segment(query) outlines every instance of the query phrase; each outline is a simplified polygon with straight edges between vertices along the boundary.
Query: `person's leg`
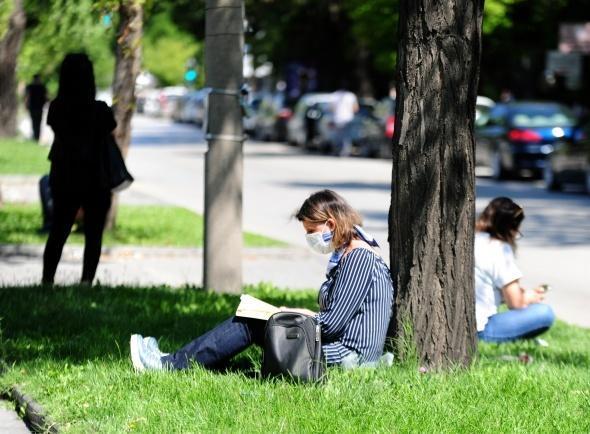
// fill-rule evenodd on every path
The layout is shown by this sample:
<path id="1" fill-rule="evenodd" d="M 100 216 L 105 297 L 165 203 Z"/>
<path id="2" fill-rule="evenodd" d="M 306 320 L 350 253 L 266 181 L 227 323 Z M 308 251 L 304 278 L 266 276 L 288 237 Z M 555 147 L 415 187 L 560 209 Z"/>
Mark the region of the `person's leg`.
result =
<path id="1" fill-rule="evenodd" d="M 33 136 L 34 140 L 39 141 L 40 135 L 41 126 L 43 110 L 35 109 L 30 111 L 31 120 L 32 124 Z"/>
<path id="2" fill-rule="evenodd" d="M 79 204 L 75 198 L 67 197 L 64 195 L 57 195 L 53 200 L 54 217 L 44 251 L 43 262 L 43 273 L 42 282 L 48 284 L 53 283 L 57 267 L 62 254 L 63 248 L 71 230 Z"/>
<path id="3" fill-rule="evenodd" d="M 95 276 L 101 253 L 103 233 L 107 214 L 111 204 L 111 192 L 103 192 L 83 201 L 84 219 L 84 227 L 85 243 L 82 276 L 80 281 L 91 284 Z"/>
<path id="4" fill-rule="evenodd" d="M 161 358 L 163 366 L 176 370 L 185 369 L 190 367 L 191 362 L 195 362 L 207 368 L 213 367 L 224 361 L 228 360 L 254 343 L 262 346 L 264 334 L 265 321 L 239 317 L 231 317 L 177 351 Z"/>
<path id="5" fill-rule="evenodd" d="M 342 148 L 339 156 L 350 156 L 352 153 L 352 124 L 353 123 L 349 122 L 342 127 Z"/>
<path id="6" fill-rule="evenodd" d="M 549 329 L 555 320 L 555 316 L 551 307 L 545 304 L 539 303 L 537 304 L 532 304 L 523 309 L 516 309 L 496 314 L 489 318 L 484 330 L 478 333 L 479 339 L 490 342 L 504 342 L 535 337 Z"/>

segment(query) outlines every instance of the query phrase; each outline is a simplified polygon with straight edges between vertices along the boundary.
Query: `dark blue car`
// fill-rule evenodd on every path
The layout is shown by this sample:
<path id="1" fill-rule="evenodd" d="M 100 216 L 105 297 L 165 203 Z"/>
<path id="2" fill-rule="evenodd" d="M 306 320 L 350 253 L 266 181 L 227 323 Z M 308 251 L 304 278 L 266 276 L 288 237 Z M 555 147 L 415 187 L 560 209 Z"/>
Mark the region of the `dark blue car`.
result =
<path id="1" fill-rule="evenodd" d="M 514 102 L 503 104 L 498 104 L 490 111 L 489 118 L 485 124 L 476 127 L 476 165 L 491 168 L 491 175 L 496 179 L 502 179 L 514 176 L 529 176 L 538 178 L 542 177 L 548 156 L 553 152 L 557 144 L 571 139 L 576 121 L 575 116 L 568 108 L 560 104 L 548 102 Z"/>

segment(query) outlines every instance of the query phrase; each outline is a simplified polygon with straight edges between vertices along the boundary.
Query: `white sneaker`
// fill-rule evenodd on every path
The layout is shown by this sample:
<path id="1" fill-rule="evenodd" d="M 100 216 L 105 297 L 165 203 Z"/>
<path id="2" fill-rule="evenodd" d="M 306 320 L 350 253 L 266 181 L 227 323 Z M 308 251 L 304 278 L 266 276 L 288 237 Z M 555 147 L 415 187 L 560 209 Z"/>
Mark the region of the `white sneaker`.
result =
<path id="1" fill-rule="evenodd" d="M 160 350 L 158 344 L 158 342 L 156 338 L 149 336 L 143 338 L 143 342 L 146 347 L 160 356 L 160 358 L 169 355 L 169 353 L 165 353 Z"/>
<path id="2" fill-rule="evenodd" d="M 136 372 L 140 372 L 144 371 L 145 367 L 141 360 L 140 353 L 142 349 L 143 345 L 143 337 L 138 334 L 132 334 L 130 340 L 130 353 L 133 366 Z"/>

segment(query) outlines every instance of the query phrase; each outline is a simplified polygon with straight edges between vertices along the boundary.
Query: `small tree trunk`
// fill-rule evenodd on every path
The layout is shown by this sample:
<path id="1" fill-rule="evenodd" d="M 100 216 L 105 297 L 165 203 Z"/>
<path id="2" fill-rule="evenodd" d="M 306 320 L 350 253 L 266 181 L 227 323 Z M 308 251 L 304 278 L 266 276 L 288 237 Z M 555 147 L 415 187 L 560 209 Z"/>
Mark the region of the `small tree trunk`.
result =
<path id="1" fill-rule="evenodd" d="M 374 96 L 374 90 L 373 85 L 370 78 L 369 68 L 369 52 L 364 43 L 359 43 L 358 50 L 356 58 L 356 73 L 359 83 L 358 90 L 359 96 L 370 98 Z"/>
<path id="2" fill-rule="evenodd" d="M 17 122 L 18 104 L 16 88 L 17 87 L 16 72 L 17 59 L 24 35 L 26 22 L 26 16 L 23 7 L 23 0 L 14 0 L 14 4 L 12 12 L 8 22 L 8 27 L 4 36 L 0 41 L 0 137 L 11 137 L 17 135 Z"/>
<path id="3" fill-rule="evenodd" d="M 113 86 L 113 108 L 117 126 L 115 137 L 124 157 L 127 155 L 131 137 L 131 123 L 135 108 L 136 99 L 135 90 L 135 83 L 141 67 L 141 43 L 143 20 L 143 9 L 141 0 L 122 0 L 119 7 L 119 13 L 120 21 L 117 38 L 116 65 Z M 114 195 L 111 208 L 107 217 L 106 229 L 112 229 L 116 224 L 116 219 L 118 208 L 118 195 Z"/>
<path id="4" fill-rule="evenodd" d="M 398 344 L 397 349 L 402 353 L 408 348 L 401 343 L 414 345 L 420 359 L 426 366 L 439 367 L 454 364 L 469 364 L 476 348 L 473 241 L 474 225 L 474 118 L 479 69 L 483 0 L 426 1 L 402 0 L 399 19 L 400 33 L 397 90 L 396 129 L 393 144 L 393 172 L 390 230 L 392 275 L 397 285 L 396 312 L 392 325 Z"/>

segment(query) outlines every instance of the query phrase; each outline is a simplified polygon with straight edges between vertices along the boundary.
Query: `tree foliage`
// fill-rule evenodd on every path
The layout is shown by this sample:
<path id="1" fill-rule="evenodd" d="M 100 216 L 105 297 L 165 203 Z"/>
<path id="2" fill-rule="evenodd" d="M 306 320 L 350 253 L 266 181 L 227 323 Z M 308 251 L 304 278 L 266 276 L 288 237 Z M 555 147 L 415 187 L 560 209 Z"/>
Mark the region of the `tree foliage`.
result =
<path id="1" fill-rule="evenodd" d="M 398 37 L 397 33 L 399 8 L 399 0 L 375 0 L 371 1 L 361 0 L 347 0 L 343 3 L 352 25 L 351 29 L 356 39 L 364 44 L 373 55 L 374 68 L 383 73 L 389 73 L 395 69 L 397 41 Z"/>
<path id="2" fill-rule="evenodd" d="M 83 51 L 87 53 L 93 62 L 98 87 L 106 87 L 111 83 L 114 66 L 114 57 L 112 46 L 114 35 L 112 27 L 104 24 L 101 12 L 95 8 L 93 0 L 52 0 L 41 4 L 32 0 L 25 5 L 31 24 L 27 30 L 24 43 L 19 58 L 19 77 L 23 80 L 28 80 L 36 73 L 40 73 L 45 77 L 49 77 L 51 87 L 55 90 L 59 67 L 66 53 L 74 51 Z"/>
<path id="3" fill-rule="evenodd" d="M 144 51 L 143 67 L 154 74 L 162 85 L 172 85 L 182 83 L 188 60 L 202 57 L 202 43 L 193 36 L 178 27 L 173 21 L 169 11 L 163 11 L 152 14 L 146 21 L 146 29 L 143 42 Z"/>
<path id="4" fill-rule="evenodd" d="M 8 21 L 11 14 L 14 6 L 13 2 L 9 1 L 2 1 L 0 4 L 0 39 L 4 38 L 4 35 L 8 28 Z"/>

